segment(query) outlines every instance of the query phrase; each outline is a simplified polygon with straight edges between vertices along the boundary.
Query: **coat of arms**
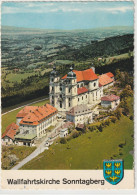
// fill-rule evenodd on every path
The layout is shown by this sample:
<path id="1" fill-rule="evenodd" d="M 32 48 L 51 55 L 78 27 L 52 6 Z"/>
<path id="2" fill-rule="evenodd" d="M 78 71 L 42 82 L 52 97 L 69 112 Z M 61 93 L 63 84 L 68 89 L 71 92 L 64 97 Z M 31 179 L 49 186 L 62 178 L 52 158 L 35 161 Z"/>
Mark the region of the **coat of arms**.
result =
<path id="1" fill-rule="evenodd" d="M 103 172 L 105 180 L 112 184 L 112 185 L 116 185 L 117 184 L 122 180 L 124 173 L 123 164 L 123 160 L 104 160 L 103 163 Z"/>

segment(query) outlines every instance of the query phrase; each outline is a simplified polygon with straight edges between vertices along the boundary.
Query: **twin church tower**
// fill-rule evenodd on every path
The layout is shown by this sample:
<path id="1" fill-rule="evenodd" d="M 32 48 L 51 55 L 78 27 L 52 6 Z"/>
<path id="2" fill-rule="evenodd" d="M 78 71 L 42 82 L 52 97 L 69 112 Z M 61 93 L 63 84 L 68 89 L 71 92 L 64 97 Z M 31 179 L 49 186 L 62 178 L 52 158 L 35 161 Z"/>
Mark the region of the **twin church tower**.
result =
<path id="1" fill-rule="evenodd" d="M 99 102 L 103 93 L 103 87 L 99 85 L 99 78 L 95 73 L 95 69 L 96 68 L 92 67 L 89 69 L 81 71 L 73 70 L 72 66 L 71 68 L 70 66 L 70 70 L 64 77 L 60 78 L 55 66 L 54 66 L 52 72 L 51 70 L 50 78 L 50 82 L 49 86 L 50 86 L 49 92 L 50 104 L 58 109 L 58 111 L 69 111 L 72 107 L 83 104 L 95 104 Z"/>

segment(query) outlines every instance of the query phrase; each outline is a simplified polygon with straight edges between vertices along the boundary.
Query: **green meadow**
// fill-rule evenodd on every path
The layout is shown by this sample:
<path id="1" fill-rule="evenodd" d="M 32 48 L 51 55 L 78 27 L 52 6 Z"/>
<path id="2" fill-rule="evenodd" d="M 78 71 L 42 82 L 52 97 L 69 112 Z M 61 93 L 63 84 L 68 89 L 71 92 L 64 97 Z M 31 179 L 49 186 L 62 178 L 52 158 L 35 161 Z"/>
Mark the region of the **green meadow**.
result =
<path id="1" fill-rule="evenodd" d="M 120 120 L 115 123 L 116 124 L 112 123 L 107 127 L 103 129 L 103 132 L 93 131 L 95 132 L 89 132 L 74 139 L 72 139 L 65 144 L 55 143 L 47 150 L 46 150 L 35 158 L 22 167 L 21 169 L 35 170 L 58 169 L 103 169 L 103 159 L 124 159 L 124 165 L 125 169 L 132 169 L 133 163 L 133 156 L 129 152 L 133 150 L 133 122 L 127 116 L 122 116 Z M 118 146 L 124 144 L 123 148 Z"/>

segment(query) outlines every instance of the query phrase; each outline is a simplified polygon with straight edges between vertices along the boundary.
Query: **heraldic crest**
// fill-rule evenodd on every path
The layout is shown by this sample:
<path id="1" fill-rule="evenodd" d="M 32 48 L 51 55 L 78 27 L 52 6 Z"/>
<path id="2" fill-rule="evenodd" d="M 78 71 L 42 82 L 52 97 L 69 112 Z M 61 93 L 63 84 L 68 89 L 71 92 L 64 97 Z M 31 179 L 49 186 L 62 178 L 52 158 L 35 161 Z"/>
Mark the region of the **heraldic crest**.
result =
<path id="1" fill-rule="evenodd" d="M 124 174 L 123 164 L 123 160 L 119 159 L 121 160 L 104 160 L 103 163 L 103 172 L 105 180 L 112 184 L 113 185 L 115 185 L 119 183 L 122 179 Z"/>

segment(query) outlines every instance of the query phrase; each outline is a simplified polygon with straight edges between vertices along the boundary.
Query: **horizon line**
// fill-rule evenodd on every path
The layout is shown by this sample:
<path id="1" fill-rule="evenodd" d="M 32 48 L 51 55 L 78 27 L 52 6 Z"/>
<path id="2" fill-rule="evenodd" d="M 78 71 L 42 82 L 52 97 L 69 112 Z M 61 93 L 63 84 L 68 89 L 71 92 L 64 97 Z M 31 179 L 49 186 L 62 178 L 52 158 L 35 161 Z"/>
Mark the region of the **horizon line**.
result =
<path id="1" fill-rule="evenodd" d="M 31 27 L 27 27 L 19 26 L 21 27 L 17 26 L 3 25 L 1 25 L 1 29 L 2 31 L 2 27 L 8 27 L 21 28 L 30 29 L 45 30 L 62 30 L 66 31 L 79 30 L 85 30 L 98 29 L 105 28 L 120 27 L 130 27 L 134 28 L 134 25 L 128 25 L 130 26 L 122 25 L 111 26 L 97 27 L 90 28 L 80 29 L 60 29 L 52 28 L 54 29 L 43 28 Z"/>

